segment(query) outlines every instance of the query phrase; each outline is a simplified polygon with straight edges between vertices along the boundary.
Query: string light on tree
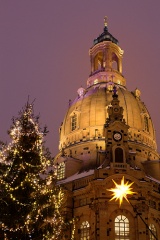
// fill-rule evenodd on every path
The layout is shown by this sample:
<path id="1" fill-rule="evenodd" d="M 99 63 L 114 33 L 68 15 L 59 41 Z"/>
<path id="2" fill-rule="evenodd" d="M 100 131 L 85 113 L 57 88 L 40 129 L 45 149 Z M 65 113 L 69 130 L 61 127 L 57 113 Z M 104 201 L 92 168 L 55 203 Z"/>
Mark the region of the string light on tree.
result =
<path id="1" fill-rule="evenodd" d="M 10 129 L 9 133 L 12 140 L 10 144 L 3 146 L 0 156 L 0 166 L 4 165 L 4 172 L 0 176 L 1 191 L 0 194 L 0 204 L 1 210 L 0 221 L 3 226 L 2 232 L 7 240 L 12 239 L 24 239 L 28 240 L 33 239 L 52 239 L 57 240 L 62 235 L 62 231 L 65 227 L 65 222 L 61 213 L 61 209 L 65 198 L 64 193 L 60 187 L 56 185 L 56 180 L 54 167 L 50 173 L 47 168 L 52 165 L 52 159 L 49 153 L 44 146 L 43 138 L 47 133 L 46 127 L 42 130 L 39 125 L 39 117 L 35 117 L 33 113 L 33 105 L 28 103 L 27 103 L 24 109 L 19 114 L 19 118 L 13 118 L 13 123 Z"/>

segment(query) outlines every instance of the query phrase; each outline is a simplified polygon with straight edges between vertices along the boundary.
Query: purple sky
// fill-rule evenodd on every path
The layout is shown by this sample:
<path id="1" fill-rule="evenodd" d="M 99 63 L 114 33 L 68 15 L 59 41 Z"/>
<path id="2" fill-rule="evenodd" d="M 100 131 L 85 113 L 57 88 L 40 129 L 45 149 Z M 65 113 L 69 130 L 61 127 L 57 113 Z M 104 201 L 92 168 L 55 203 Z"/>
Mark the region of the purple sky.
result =
<path id="1" fill-rule="evenodd" d="M 136 0 L 132 1 L 124 0 L 120 1 L 116 0 L 109 1 L 105 0 L 84 0 L 80 1 L 76 0 L 29 0 L 25 1 L 19 0 L 0 0 L 0 81 L 1 85 L 0 102 L 0 139 L 3 141 L 8 141 L 7 132 L 12 122 L 12 117 L 17 115 L 27 101 L 29 94 L 31 103 L 35 98 L 34 110 L 36 114 L 40 113 L 41 126 L 47 125 L 49 132 L 46 144 L 54 156 L 58 150 L 58 129 L 63 119 L 67 109 L 69 99 L 74 99 L 77 94 L 77 89 L 81 86 L 86 87 L 86 81 L 90 73 L 90 65 L 88 51 L 92 45 L 93 41 L 103 30 L 103 19 L 106 14 L 108 17 L 108 27 L 111 34 L 119 40 L 119 44 L 124 51 L 123 66 L 123 73 L 127 81 L 127 88 L 131 91 L 138 87 L 142 92 L 141 98 L 145 103 L 151 115 L 156 129 L 157 141 L 160 150 L 160 133 L 159 114 L 160 108 L 159 104 L 160 94 L 159 92 L 160 86 L 159 74 L 160 64 L 160 22 L 159 18 L 160 0 Z"/>

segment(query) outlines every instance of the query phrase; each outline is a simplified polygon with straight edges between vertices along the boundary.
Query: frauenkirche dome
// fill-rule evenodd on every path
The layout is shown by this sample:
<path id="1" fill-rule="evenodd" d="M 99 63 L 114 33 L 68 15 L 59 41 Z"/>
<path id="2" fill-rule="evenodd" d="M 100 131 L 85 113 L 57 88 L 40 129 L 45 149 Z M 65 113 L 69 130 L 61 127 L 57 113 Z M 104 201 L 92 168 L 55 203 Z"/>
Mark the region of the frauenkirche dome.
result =
<path id="1" fill-rule="evenodd" d="M 108 109 L 111 105 L 113 90 L 116 86 L 119 104 L 123 109 L 123 117 L 128 127 L 127 139 L 129 151 L 127 162 L 134 162 L 134 165 L 140 166 L 141 162 L 147 160 L 153 160 L 158 159 L 157 147 L 156 143 L 155 132 L 151 117 L 145 105 L 140 98 L 141 92 L 136 88 L 133 92 L 128 91 L 126 87 L 126 80 L 122 74 L 122 64 L 123 50 L 118 45 L 118 40 L 111 35 L 108 31 L 107 23 L 105 21 L 104 31 L 99 37 L 94 40 L 94 44 L 89 51 L 91 66 L 91 73 L 87 81 L 87 85 L 86 89 L 82 88 L 82 87 L 78 89 L 76 99 L 72 102 L 71 100 L 63 122 L 60 128 L 60 138 L 59 147 L 60 153 L 56 156 L 57 161 L 64 161 L 64 157 L 69 160 L 77 161 L 78 167 L 79 170 L 87 168 L 88 169 L 97 166 L 97 158 L 101 158 L 98 161 L 103 162 L 106 158 L 105 153 L 107 149 L 106 142 L 106 138 L 104 134 L 104 125 L 108 116 Z M 75 172 L 73 171 L 69 175 Z"/>

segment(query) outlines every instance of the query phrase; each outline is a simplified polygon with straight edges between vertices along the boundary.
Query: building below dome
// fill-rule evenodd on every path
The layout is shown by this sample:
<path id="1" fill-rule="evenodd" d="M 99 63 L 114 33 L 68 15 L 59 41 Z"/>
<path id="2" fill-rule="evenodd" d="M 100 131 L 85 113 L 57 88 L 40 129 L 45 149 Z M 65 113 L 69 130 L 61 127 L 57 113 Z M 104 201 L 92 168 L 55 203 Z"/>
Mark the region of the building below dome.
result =
<path id="1" fill-rule="evenodd" d="M 122 61 L 123 51 L 118 45 L 118 40 L 109 33 L 106 20 L 105 21 L 104 32 L 94 41 L 94 45 L 89 51 L 91 63 L 91 72 L 87 82 L 87 88 L 78 88 L 76 100 L 71 101 L 63 122 L 59 130 L 60 135 L 59 152 L 55 158 L 55 164 L 57 164 L 57 173 L 58 183 L 64 186 L 68 193 L 66 204 L 64 211 L 73 222 L 72 229 L 67 231 L 64 239 L 97 240 L 105 239 L 112 240 L 124 239 L 129 240 L 145 240 L 160 239 L 160 162 L 157 150 L 155 131 L 151 117 L 145 105 L 140 98 L 141 92 L 137 89 L 132 92 L 128 91 L 126 87 L 126 80 L 122 74 Z M 134 193 L 128 196 L 129 202 L 125 200 L 121 203 L 121 207 L 117 201 L 110 201 L 112 195 L 108 190 L 114 187 L 114 183 L 120 184 L 122 179 L 129 184 L 133 183 L 132 188 Z"/>

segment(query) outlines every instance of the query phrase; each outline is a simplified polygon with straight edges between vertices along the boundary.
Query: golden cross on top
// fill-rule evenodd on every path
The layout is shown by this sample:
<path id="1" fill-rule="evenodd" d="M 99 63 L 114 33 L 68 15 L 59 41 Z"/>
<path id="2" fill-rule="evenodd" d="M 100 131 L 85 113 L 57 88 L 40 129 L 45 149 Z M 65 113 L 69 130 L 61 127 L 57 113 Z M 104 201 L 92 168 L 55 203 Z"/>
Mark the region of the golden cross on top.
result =
<path id="1" fill-rule="evenodd" d="M 108 21 L 107 23 L 108 17 L 106 15 L 104 18 L 104 26 L 107 27 L 108 23 Z"/>

